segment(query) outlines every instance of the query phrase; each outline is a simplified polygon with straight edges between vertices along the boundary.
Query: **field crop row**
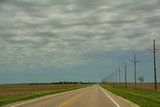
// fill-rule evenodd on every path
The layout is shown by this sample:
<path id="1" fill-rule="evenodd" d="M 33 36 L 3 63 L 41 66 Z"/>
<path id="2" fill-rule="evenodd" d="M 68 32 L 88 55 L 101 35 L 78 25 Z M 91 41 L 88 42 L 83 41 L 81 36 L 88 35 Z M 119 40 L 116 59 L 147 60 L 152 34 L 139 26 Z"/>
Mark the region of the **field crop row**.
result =
<path id="1" fill-rule="evenodd" d="M 88 86 L 87 84 L 61 84 L 45 85 L 28 85 L 24 84 L 26 85 L 0 85 L 0 106 L 15 102 L 20 101 L 26 100 L 42 96 L 46 95 L 53 94 L 66 91 L 72 90 Z"/>

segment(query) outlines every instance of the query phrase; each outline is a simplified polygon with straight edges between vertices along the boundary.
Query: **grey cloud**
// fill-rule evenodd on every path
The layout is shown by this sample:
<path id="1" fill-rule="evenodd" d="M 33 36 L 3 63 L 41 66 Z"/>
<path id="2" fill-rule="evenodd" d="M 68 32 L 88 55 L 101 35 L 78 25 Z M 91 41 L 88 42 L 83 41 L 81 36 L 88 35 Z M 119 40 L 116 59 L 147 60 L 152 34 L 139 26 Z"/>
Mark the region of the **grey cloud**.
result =
<path id="1" fill-rule="evenodd" d="M 128 35 L 125 36 L 126 38 L 131 40 L 140 38 L 147 35 L 147 33 L 143 31 L 137 29 L 135 30 L 129 31 Z M 135 31 L 136 31 L 136 32 L 135 33 Z"/>
<path id="2" fill-rule="evenodd" d="M 133 20 L 124 20 L 118 19 L 120 20 L 117 19 L 115 20 L 113 20 L 109 22 L 111 26 L 116 27 L 121 27 L 126 24 L 132 24 L 137 21 Z"/>
<path id="3" fill-rule="evenodd" d="M 132 1 L 134 0 L 130 0 L 127 2 L 122 2 L 116 5 L 109 10 L 115 11 L 119 11 L 123 13 L 128 13 L 137 15 L 135 14 L 138 14 L 149 13 L 157 9 L 159 9 L 159 2 L 160 4 L 159 0 L 152 1 L 148 0 L 144 1 L 145 0 L 140 1 L 138 0 Z"/>
<path id="4" fill-rule="evenodd" d="M 152 16 L 145 19 L 145 23 L 150 27 L 159 27 L 160 25 L 160 15 L 158 16 Z"/>
<path id="5" fill-rule="evenodd" d="M 76 66 L 81 64 L 90 62 L 97 61 L 97 59 L 87 58 L 85 57 L 91 54 L 95 54 L 102 53 L 108 51 L 112 52 L 117 49 L 119 50 L 128 49 L 128 50 L 133 48 L 138 50 L 144 48 L 149 43 L 144 43 L 145 38 L 152 38 L 149 36 L 154 30 L 158 32 L 158 30 L 153 28 L 159 27 L 159 14 L 156 10 L 160 9 L 158 6 L 160 2 L 156 1 L 136 0 L 120 0 L 118 1 L 100 0 L 101 1 L 93 0 L 38 0 L 40 1 L 34 0 L 31 1 L 27 0 L 7 0 L 5 1 L 1 1 L 0 8 L 0 59 L 4 65 L 8 63 L 12 66 L 14 66 L 22 68 L 27 66 L 29 67 L 44 66 L 58 66 L 62 65 L 67 67 L 68 66 Z M 136 47 L 137 44 L 146 44 L 142 46 Z"/>

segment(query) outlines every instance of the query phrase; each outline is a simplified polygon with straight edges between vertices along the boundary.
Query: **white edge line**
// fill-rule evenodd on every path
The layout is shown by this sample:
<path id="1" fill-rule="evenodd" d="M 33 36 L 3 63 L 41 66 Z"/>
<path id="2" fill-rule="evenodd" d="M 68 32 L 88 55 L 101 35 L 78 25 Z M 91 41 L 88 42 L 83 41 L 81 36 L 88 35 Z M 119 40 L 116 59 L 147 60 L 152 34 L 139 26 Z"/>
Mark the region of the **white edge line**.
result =
<path id="1" fill-rule="evenodd" d="M 107 95 L 114 104 L 118 107 L 120 107 L 120 105 L 115 102 L 108 94 L 109 93 L 106 93 L 102 87 L 100 87 L 101 89 L 105 94 L 106 95 Z"/>

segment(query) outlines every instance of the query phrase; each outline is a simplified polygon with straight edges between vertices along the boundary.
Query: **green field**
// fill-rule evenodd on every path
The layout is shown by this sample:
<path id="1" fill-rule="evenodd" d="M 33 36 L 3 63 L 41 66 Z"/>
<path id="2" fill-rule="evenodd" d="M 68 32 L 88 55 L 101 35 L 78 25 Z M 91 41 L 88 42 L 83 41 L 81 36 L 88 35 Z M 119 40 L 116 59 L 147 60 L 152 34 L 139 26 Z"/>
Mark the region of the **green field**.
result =
<path id="1" fill-rule="evenodd" d="M 133 89 L 126 88 L 118 86 L 109 85 L 103 84 L 101 84 L 102 87 L 117 95 L 129 100 L 137 104 L 141 107 L 160 107 L 160 91 L 148 90 L 136 90 L 136 91 Z"/>
<path id="2" fill-rule="evenodd" d="M 88 84 L 58 84 L 42 85 L 32 85 L 22 84 L 20 85 L 0 85 L 0 106 L 5 105 L 7 104 L 16 102 L 30 99 L 43 96 L 53 94 L 62 92 L 76 89 L 84 87 L 89 86 Z"/>

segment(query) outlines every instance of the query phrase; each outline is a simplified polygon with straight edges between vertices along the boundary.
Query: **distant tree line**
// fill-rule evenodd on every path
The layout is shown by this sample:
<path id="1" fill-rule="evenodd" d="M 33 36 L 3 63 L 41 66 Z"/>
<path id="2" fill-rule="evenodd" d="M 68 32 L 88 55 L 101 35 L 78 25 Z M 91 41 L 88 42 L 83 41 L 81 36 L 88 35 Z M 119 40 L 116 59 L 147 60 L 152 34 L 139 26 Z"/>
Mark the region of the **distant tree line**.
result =
<path id="1" fill-rule="evenodd" d="M 57 82 L 47 83 L 28 83 L 28 85 L 46 85 L 59 84 L 98 84 L 95 82 L 79 82 L 73 81 L 75 82 L 71 81 L 59 81 L 61 82 Z M 25 84 L 27 84 L 26 82 Z"/>
<path id="2" fill-rule="evenodd" d="M 87 82 L 83 82 L 69 81 L 59 81 L 59 82 L 45 83 L 12 83 L 0 84 L 1 85 L 46 85 L 59 84 L 99 84 L 96 82 L 89 82 L 91 81 Z"/>

